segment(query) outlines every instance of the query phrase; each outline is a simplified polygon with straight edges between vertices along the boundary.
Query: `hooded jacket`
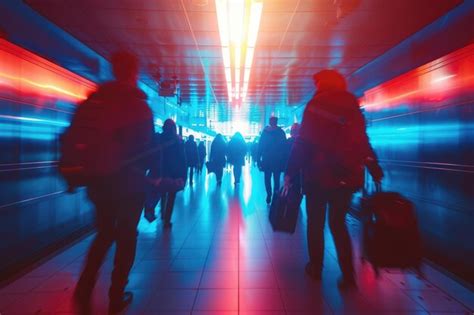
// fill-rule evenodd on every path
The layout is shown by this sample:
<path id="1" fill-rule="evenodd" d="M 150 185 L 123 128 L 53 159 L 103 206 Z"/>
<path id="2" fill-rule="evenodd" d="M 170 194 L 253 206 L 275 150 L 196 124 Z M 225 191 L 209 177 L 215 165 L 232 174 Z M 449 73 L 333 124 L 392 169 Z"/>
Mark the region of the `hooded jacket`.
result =
<path id="1" fill-rule="evenodd" d="M 266 126 L 263 131 L 258 145 L 258 155 L 257 160 L 261 160 L 261 167 L 263 171 L 282 171 L 285 165 L 286 149 L 286 137 L 285 133 L 281 128 L 277 126 L 274 127 L 270 126 Z"/>
<path id="2" fill-rule="evenodd" d="M 114 136 L 120 146 L 117 158 L 121 160 L 124 165 L 120 171 L 107 178 L 97 179 L 97 181 L 110 180 L 111 188 L 116 188 L 120 191 L 130 193 L 145 190 L 145 173 L 150 165 L 149 152 L 154 129 L 152 113 L 147 104 L 145 93 L 136 86 L 117 81 L 113 81 L 104 84 L 99 87 L 97 91 L 90 95 L 87 102 L 93 106 L 94 102 L 100 102 L 110 107 L 107 112 L 109 128 L 114 130 Z M 83 105 L 79 105 L 78 111 L 80 111 Z"/>
<path id="3" fill-rule="evenodd" d="M 355 190 L 361 188 L 364 182 L 364 168 L 367 167 L 374 179 L 381 179 L 383 173 L 378 164 L 376 156 L 370 145 L 366 132 L 365 120 L 360 110 L 358 101 L 353 94 L 341 89 L 327 89 L 317 93 L 307 105 L 304 112 L 299 136 L 295 140 L 291 151 L 287 169 L 287 175 L 294 178 L 301 170 L 303 174 L 303 181 L 305 189 L 314 186 L 328 189 L 345 187 Z"/>

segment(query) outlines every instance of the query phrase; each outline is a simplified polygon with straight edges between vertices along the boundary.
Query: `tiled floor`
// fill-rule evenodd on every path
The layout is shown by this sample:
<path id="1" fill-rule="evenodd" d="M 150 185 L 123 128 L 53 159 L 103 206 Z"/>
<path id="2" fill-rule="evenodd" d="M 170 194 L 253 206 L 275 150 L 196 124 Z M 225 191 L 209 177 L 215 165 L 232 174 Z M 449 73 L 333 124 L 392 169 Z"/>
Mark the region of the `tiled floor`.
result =
<path id="1" fill-rule="evenodd" d="M 336 286 L 339 271 L 331 238 L 328 234 L 323 280 L 315 283 L 302 272 L 307 259 L 305 232 L 305 215 L 302 211 L 297 231 L 293 236 L 273 232 L 267 220 L 268 210 L 264 200 L 263 176 L 255 169 L 247 167 L 244 171 L 242 183 L 234 189 L 231 172 L 225 173 L 222 187 L 217 188 L 213 176 L 198 175 L 194 187 L 188 187 L 177 197 L 172 229 L 164 232 L 160 222 L 149 223 L 144 220 L 140 222 L 138 248 L 135 264 L 131 272 L 128 288 L 136 294 L 133 303 L 124 314 L 219 315 L 253 314 L 258 315 L 361 314 L 473 314 L 474 293 L 465 289 L 462 294 L 450 294 L 449 281 L 435 282 L 438 272 L 428 269 L 431 279 L 423 280 L 412 274 L 405 274 L 396 270 L 382 271 L 382 279 L 375 279 L 371 268 L 356 259 L 359 287 L 358 291 L 340 292 Z M 69 301 L 91 238 L 90 237 L 61 253 L 21 278 L 0 290 L 0 315 L 29 314 L 75 314 Z M 94 295 L 94 309 L 97 314 L 106 314 L 108 288 L 112 264 L 113 250 L 103 267 Z M 358 221 L 348 218 L 355 247 L 358 243 Z M 444 283 L 441 288 L 434 283 Z M 463 288 L 458 285 L 456 293 Z"/>

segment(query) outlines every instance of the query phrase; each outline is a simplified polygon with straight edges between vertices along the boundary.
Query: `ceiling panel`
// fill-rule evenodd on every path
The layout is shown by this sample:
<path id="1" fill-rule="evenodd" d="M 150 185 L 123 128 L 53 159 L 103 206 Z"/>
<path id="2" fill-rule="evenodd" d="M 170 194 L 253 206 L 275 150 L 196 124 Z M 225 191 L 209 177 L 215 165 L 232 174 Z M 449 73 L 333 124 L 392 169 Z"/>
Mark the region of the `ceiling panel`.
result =
<path id="1" fill-rule="evenodd" d="M 241 108 L 238 115 L 261 123 L 270 112 L 291 113 L 293 106 L 303 105 L 314 91 L 311 78 L 312 74 L 326 67 L 336 68 L 347 76 L 462 2 L 461 0 L 399 0 L 395 1 L 369 0 L 263 0 L 263 12 L 251 74 L 247 100 L 249 104 Z M 156 84 L 151 81 L 151 75 L 159 71 L 165 79 L 177 75 L 181 85 L 181 98 L 190 114 L 197 113 L 195 106 L 218 115 L 220 120 L 233 119 L 236 114 L 227 102 L 227 90 L 214 0 L 209 0 L 205 6 L 195 6 L 192 0 L 81 0 L 27 0 L 30 6 L 105 57 L 117 49 L 129 49 L 139 56 L 143 68 L 142 78 L 154 88 Z M 341 2 L 352 4 L 341 9 L 336 6 Z"/>

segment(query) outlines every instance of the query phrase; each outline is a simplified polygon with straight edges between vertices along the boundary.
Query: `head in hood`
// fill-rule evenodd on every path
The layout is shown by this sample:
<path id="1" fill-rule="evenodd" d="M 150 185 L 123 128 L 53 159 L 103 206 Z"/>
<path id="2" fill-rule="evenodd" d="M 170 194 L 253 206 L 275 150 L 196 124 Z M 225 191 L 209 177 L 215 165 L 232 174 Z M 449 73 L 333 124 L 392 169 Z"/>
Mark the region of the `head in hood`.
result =
<path id="1" fill-rule="evenodd" d="M 236 132 L 232 137 L 232 140 L 236 141 L 245 142 L 245 141 L 241 133 L 240 132 Z"/>
<path id="2" fill-rule="evenodd" d="M 177 135 L 177 130 L 176 123 L 170 118 L 169 118 L 165 120 L 165 121 L 162 128 L 163 130 L 163 134 L 169 136 L 173 136 Z"/>
<path id="3" fill-rule="evenodd" d="M 277 127 L 278 122 L 278 118 L 274 116 L 273 116 L 269 118 L 269 123 L 270 127 L 274 128 Z"/>
<path id="4" fill-rule="evenodd" d="M 328 70 L 323 70 L 313 75 L 313 80 L 318 92 L 329 90 L 346 90 L 347 86 L 345 78 L 341 74 L 335 70 L 331 70 L 327 69 Z"/>
<path id="5" fill-rule="evenodd" d="M 136 84 L 138 77 L 138 60 L 135 55 L 128 52 L 123 51 L 119 51 L 112 54 L 111 59 L 113 74 L 117 81 L 124 82 L 128 82 Z"/>

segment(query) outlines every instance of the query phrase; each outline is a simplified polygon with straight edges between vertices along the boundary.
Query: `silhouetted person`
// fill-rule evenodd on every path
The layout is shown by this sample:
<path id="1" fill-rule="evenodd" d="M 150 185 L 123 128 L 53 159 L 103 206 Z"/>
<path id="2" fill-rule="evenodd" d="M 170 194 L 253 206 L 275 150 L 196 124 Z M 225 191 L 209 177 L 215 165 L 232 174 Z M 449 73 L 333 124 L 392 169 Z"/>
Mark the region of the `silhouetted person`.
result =
<path id="1" fill-rule="evenodd" d="M 185 151 L 185 148 L 182 139 L 178 136 L 175 122 L 171 119 L 167 119 L 164 123 L 162 132 L 159 143 L 163 148 L 161 155 L 161 162 L 157 171 L 157 177 L 164 178 L 181 179 L 184 183 L 186 182 L 187 166 Z M 160 203 L 161 211 L 161 217 L 165 228 L 171 228 L 171 218 L 177 192 L 178 191 L 167 191 L 162 194 Z M 155 170 L 152 167 L 152 174 Z"/>
<path id="2" fill-rule="evenodd" d="M 346 214 L 349 208 L 353 193 L 362 187 L 364 180 L 364 167 L 368 167 L 370 173 L 375 181 L 380 181 L 383 175 L 366 133 L 364 118 L 360 110 L 357 98 L 346 90 L 346 81 L 338 72 L 331 70 L 324 70 L 313 76 L 317 91 L 313 98 L 307 105 L 305 109 L 299 135 L 294 143 L 291 154 L 285 179 L 285 188 L 289 187 L 293 179 L 299 171 L 303 172 L 308 223 L 307 228 L 308 245 L 310 261 L 306 266 L 306 272 L 315 279 L 320 279 L 323 265 L 324 243 L 324 236 L 323 232 L 327 205 L 329 225 L 334 241 L 342 277 L 338 282 L 339 288 L 347 288 L 356 285 L 354 274 L 352 247 L 350 238 L 345 221 Z"/>
<path id="3" fill-rule="evenodd" d="M 289 157 L 294 143 L 299 133 L 300 127 L 301 127 L 299 123 L 293 123 L 290 129 L 290 136 L 287 140 L 287 145 L 286 143 L 287 149 L 287 153 L 285 165 L 289 164 L 288 163 Z M 295 189 L 300 191 L 301 189 L 301 173 L 300 175 L 294 177 L 292 184 L 295 185 Z"/>
<path id="4" fill-rule="evenodd" d="M 257 156 L 257 160 L 259 164 L 259 168 L 264 172 L 265 186 L 267 195 L 266 200 L 268 204 L 271 202 L 272 192 L 271 179 L 273 175 L 274 186 L 273 192 L 279 191 L 280 187 L 280 181 L 281 173 L 285 167 L 286 143 L 286 136 L 282 128 L 277 126 L 278 118 L 272 116 L 269 120 L 269 126 L 265 127 L 260 138 Z"/>
<path id="5" fill-rule="evenodd" d="M 245 163 L 245 156 L 247 152 L 247 146 L 243 137 L 239 132 L 236 132 L 228 143 L 228 162 L 233 165 L 234 184 L 239 184 L 242 172 L 242 168 Z"/>
<path id="6" fill-rule="evenodd" d="M 181 180 L 184 186 L 186 179 L 186 174 L 187 170 L 184 145 L 177 133 L 177 128 L 175 123 L 171 118 L 164 121 L 163 130 L 161 134 L 155 134 L 154 144 L 156 148 L 161 148 L 155 151 L 152 162 L 149 177 L 152 179 L 166 179 Z M 145 208 L 145 213 L 152 213 L 150 217 L 154 217 L 155 207 L 161 199 L 161 216 L 165 228 L 171 227 L 171 218 L 177 191 L 162 189 L 159 192 L 152 187 L 146 201 Z"/>
<path id="7" fill-rule="evenodd" d="M 202 171 L 203 166 L 205 162 L 207 153 L 206 151 L 206 147 L 204 143 L 204 141 L 200 141 L 199 145 L 198 146 L 198 155 L 199 159 L 198 166 L 198 172 L 201 173 Z"/>
<path id="8" fill-rule="evenodd" d="M 187 167 L 189 170 L 189 183 L 191 187 L 193 184 L 193 179 L 194 169 L 197 168 L 199 159 L 198 152 L 197 144 L 194 140 L 194 136 L 192 135 L 191 134 L 185 144 L 185 148 Z"/>
<path id="9" fill-rule="evenodd" d="M 214 166 L 216 175 L 217 185 L 221 185 L 223 173 L 223 170 L 226 164 L 226 151 L 227 145 L 222 135 L 221 134 L 217 134 L 213 141 L 211 145 L 210 153 L 210 157 L 209 162 Z"/>
<path id="10" fill-rule="evenodd" d="M 258 159 L 258 140 L 259 139 L 255 138 L 253 143 L 251 145 L 251 153 L 252 163 L 255 165 L 257 165 Z"/>
<path id="11" fill-rule="evenodd" d="M 150 146 L 154 128 L 152 114 L 146 102 L 146 95 L 137 87 L 138 61 L 133 55 L 123 52 L 112 55 L 111 59 L 113 71 L 116 80 L 103 84 L 88 98 L 95 104 L 105 104 L 110 107 L 109 113 L 110 129 L 120 147 L 116 153 L 124 163 L 121 170 L 111 175 L 94 177 L 87 186 L 87 194 L 95 206 L 96 214 L 96 225 L 97 233 L 88 253 L 84 268 L 81 274 L 75 290 L 74 297 L 80 313 L 85 314 L 89 313 L 91 296 L 100 268 L 108 251 L 115 241 L 116 249 L 109 296 L 109 313 L 116 313 L 125 308 L 131 301 L 133 297 L 132 293 L 124 291 L 135 256 L 137 231 L 137 226 L 143 207 L 145 196 L 145 173 L 148 165 L 141 160 L 136 160 L 132 163 L 125 162 L 146 153 Z"/>

